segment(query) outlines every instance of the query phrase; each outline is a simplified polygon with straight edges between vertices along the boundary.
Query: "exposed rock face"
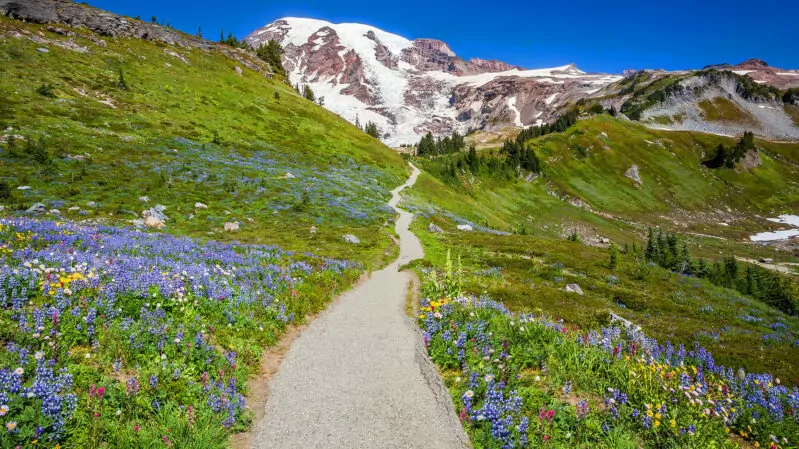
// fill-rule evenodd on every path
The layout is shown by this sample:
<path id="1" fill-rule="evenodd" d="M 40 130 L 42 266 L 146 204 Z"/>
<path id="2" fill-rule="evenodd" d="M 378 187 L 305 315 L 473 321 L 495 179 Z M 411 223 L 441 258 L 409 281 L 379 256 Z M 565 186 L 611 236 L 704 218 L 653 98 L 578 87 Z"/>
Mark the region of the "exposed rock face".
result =
<path id="1" fill-rule="evenodd" d="M 427 131 L 440 136 L 475 128 L 499 129 L 509 126 L 526 126 L 551 121 L 564 104 L 592 93 L 604 86 L 622 78 L 617 76 L 585 74 L 572 65 L 540 70 L 524 70 L 503 62 L 476 58 L 467 61 L 457 56 L 447 43 L 434 39 L 417 39 L 412 41 L 367 25 L 353 24 L 336 24 L 312 19 L 286 18 L 274 22 L 252 33 L 245 40 L 256 47 L 273 39 L 284 47 L 284 65 L 293 84 L 308 84 L 317 94 L 326 97 L 324 106 L 351 122 L 375 122 L 387 144 L 416 143 Z"/>

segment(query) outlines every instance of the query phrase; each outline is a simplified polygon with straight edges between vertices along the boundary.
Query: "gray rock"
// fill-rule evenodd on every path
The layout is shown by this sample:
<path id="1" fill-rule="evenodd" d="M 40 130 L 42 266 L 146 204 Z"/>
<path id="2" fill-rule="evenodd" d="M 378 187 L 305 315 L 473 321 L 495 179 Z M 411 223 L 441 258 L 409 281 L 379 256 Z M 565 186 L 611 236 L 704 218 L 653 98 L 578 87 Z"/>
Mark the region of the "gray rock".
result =
<path id="1" fill-rule="evenodd" d="M 43 214 L 47 212 L 47 208 L 44 204 L 40 203 L 36 203 L 24 212 L 27 214 L 36 214 L 38 215 Z"/>
<path id="2" fill-rule="evenodd" d="M 774 263 L 773 259 L 769 258 L 761 258 L 760 261 L 761 263 L 768 264 L 772 264 Z"/>
<path id="3" fill-rule="evenodd" d="M 345 242 L 352 244 L 359 244 L 360 242 L 359 238 L 355 236 L 350 234 L 347 234 L 342 237 Z"/>
<path id="4" fill-rule="evenodd" d="M 13 18 L 22 19 L 34 22 L 44 23 L 51 22 L 57 22 L 59 18 L 56 8 L 56 2 L 40 0 L 0 0 L 0 13 Z"/>
<path id="5" fill-rule="evenodd" d="M 442 229 L 442 228 L 431 222 L 428 226 L 428 231 L 430 232 L 442 234 L 446 232 Z"/>
<path id="6" fill-rule="evenodd" d="M 159 220 L 157 221 L 164 222 L 169 219 L 164 213 L 166 207 L 158 203 L 154 208 L 147 209 L 142 212 L 142 217 L 146 219 L 146 218 L 150 217 L 154 217 Z"/>
<path id="7" fill-rule="evenodd" d="M 61 214 L 60 210 L 56 209 L 53 209 L 49 211 L 50 216 L 51 215 L 55 215 L 57 216 L 61 215 Z"/>
<path id="8" fill-rule="evenodd" d="M 27 190 L 31 190 L 31 187 L 29 186 L 20 186 L 16 188 L 18 189 L 16 190 L 20 190 L 24 191 Z"/>
<path id="9" fill-rule="evenodd" d="M 38 51 L 42 53 L 49 53 L 49 50 L 46 48 L 41 47 L 36 49 L 38 50 Z"/>
<path id="10" fill-rule="evenodd" d="M 140 198 L 139 196 L 139 201 L 147 203 L 149 203 L 150 200 L 148 196 L 141 196 Z"/>
<path id="11" fill-rule="evenodd" d="M 239 75 L 243 75 L 243 70 L 238 66 L 235 67 L 235 72 Z"/>
<path id="12" fill-rule="evenodd" d="M 569 293 L 576 293 L 580 295 L 584 295 L 584 293 L 580 286 L 577 284 L 567 284 L 565 291 Z"/>
<path id="13" fill-rule="evenodd" d="M 633 165 L 625 172 L 625 176 L 634 181 L 637 188 L 643 185 L 642 179 L 641 179 L 638 166 L 637 165 Z"/>
<path id="14" fill-rule="evenodd" d="M 469 232 L 473 231 L 473 227 L 471 225 L 465 224 L 459 224 L 461 225 L 457 225 L 457 229 L 463 231 Z"/>
<path id="15" fill-rule="evenodd" d="M 89 201 L 88 203 L 87 201 L 87 206 L 92 208 L 96 208 L 97 204 L 93 201 Z"/>
<path id="16" fill-rule="evenodd" d="M 208 206 L 205 204 L 201 202 L 196 202 L 194 206 L 195 206 L 196 209 L 200 209 L 203 210 L 208 209 Z"/>
<path id="17" fill-rule="evenodd" d="M 143 229 L 146 228 L 145 220 L 143 219 L 133 219 L 135 220 L 131 220 L 131 222 L 134 226 L 135 227 L 139 229 Z"/>

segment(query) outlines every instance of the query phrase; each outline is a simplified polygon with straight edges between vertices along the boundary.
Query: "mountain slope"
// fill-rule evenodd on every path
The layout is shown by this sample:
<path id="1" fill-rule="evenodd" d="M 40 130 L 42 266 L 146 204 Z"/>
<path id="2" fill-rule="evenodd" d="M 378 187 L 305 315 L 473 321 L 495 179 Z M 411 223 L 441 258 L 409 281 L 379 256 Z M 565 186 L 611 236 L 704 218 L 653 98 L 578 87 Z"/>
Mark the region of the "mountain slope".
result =
<path id="1" fill-rule="evenodd" d="M 249 53 L 190 37 L 183 38 L 203 45 L 171 45 L 161 40 L 154 42 L 118 34 L 117 39 L 60 24 L 39 25 L 0 18 L 0 179 L 11 189 L 10 197 L 0 199 L 6 212 L 41 203 L 67 217 L 128 225 L 156 203 L 167 207 L 167 230 L 188 235 L 271 243 L 376 263 L 390 244 L 387 233 L 376 232 L 391 213 L 384 206 L 390 190 L 407 175 L 407 167 L 393 151 L 330 112 L 300 97 L 281 81 L 263 76 L 270 68 Z M 134 21 L 70 2 L 87 17 Z M 239 222 L 241 230 L 232 236 L 221 231 L 226 222 Z M 362 245 L 349 245 L 341 239 L 346 232 L 362 238 Z M 319 228 L 315 240 L 308 240 L 310 226 Z M 239 61 L 245 58 L 253 64 L 254 71 Z M 195 209 L 195 203 L 204 203 L 209 209 Z M 178 33 L 156 25 L 164 33 Z"/>
<path id="2" fill-rule="evenodd" d="M 629 118 L 654 128 L 708 132 L 721 135 L 736 136 L 748 130 L 764 138 L 779 140 L 799 140 L 799 122 L 795 119 L 798 98 L 799 72 L 773 68 L 758 60 L 751 60 L 735 66 L 720 65 L 693 72 L 678 72 L 644 71 L 634 73 L 619 82 L 609 86 L 594 95 L 606 106 L 612 105 Z"/>
<path id="3" fill-rule="evenodd" d="M 298 18 L 285 18 L 273 22 L 249 35 L 245 41 L 256 47 L 274 39 L 285 48 L 284 63 L 293 84 L 308 84 L 318 96 L 324 97 L 324 106 L 352 122 L 375 122 L 380 129 L 384 141 L 390 144 L 414 143 L 426 132 L 443 135 L 458 131 L 462 133 L 471 128 L 492 128 L 510 125 L 522 126 L 545 122 L 554 118 L 560 107 L 621 78 L 613 75 L 592 75 L 582 72 L 573 65 L 537 70 L 524 70 L 499 61 L 488 61 L 480 59 L 465 60 L 456 56 L 446 43 L 432 39 L 417 39 L 412 41 L 367 25 L 355 24 L 335 24 L 318 20 Z"/>

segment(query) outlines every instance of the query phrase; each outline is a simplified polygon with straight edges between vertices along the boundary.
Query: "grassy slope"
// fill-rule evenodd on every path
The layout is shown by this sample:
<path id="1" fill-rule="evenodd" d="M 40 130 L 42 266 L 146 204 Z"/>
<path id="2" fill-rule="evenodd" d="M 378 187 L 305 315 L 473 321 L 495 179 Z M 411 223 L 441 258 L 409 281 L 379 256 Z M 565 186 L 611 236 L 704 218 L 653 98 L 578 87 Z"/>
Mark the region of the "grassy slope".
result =
<path id="1" fill-rule="evenodd" d="M 0 129 L 13 126 L 13 134 L 43 138 L 55 161 L 51 174 L 24 155 L 15 157 L 0 143 L 0 177 L 12 186 L 29 185 L 33 190 L 16 192 L 5 204 L 12 207 L 41 201 L 64 212 L 74 204 L 90 211 L 89 218 L 126 222 L 146 206 L 137 199 L 144 195 L 168 207 L 168 231 L 202 237 L 219 230 L 225 221 L 236 219 L 243 225 L 238 240 L 279 244 L 286 247 L 377 264 L 391 243 L 386 232 L 374 232 L 390 214 L 378 205 L 388 197 L 388 190 L 401 182 L 408 172 L 399 156 L 337 116 L 298 96 L 290 87 L 245 68 L 241 76 L 234 71 L 237 63 L 215 51 L 188 50 L 135 39 L 108 39 L 105 49 L 77 37 L 75 41 L 91 50 L 85 54 L 64 50 L 51 43 L 68 39 L 46 31 L 44 27 L 0 18 Z M 43 44 L 8 36 L 12 30 L 37 34 L 52 42 Z M 344 232 L 357 234 L 364 243 L 356 247 L 340 242 Z M 42 84 L 53 84 L 56 98 L 49 98 L 36 92 Z M 310 202 L 300 212 L 289 208 L 298 202 L 306 189 Z M 115 86 L 120 68 L 131 88 L 122 91 Z M 190 221 L 196 200 L 211 207 Z M 89 162 L 69 162 L 62 156 L 90 154 Z M 313 223 L 320 229 L 316 239 L 310 240 L 308 230 Z M 169 50 L 184 55 L 188 64 L 165 52 Z M 281 179 L 287 171 L 297 176 L 294 180 Z M 90 200 L 99 204 L 95 211 L 85 206 Z M 109 98 L 114 107 L 99 102 Z M 227 239 L 223 234 L 215 234 L 214 239 Z M 219 145 L 211 145 L 217 132 Z"/>
<path id="2" fill-rule="evenodd" d="M 531 183 L 462 178 L 462 186 L 452 187 L 427 174 L 421 176 L 409 201 L 425 214 L 415 225 L 425 247 L 427 261 L 438 267 L 444 263 L 448 249 L 461 257 L 474 293 L 484 291 L 514 309 L 539 310 L 585 328 L 600 325 L 610 309 L 642 326 L 650 336 L 692 345 L 695 340 L 711 348 L 723 363 L 760 371 L 771 371 L 793 380 L 799 355 L 791 344 L 765 345 L 761 339 L 778 319 L 789 324 L 795 338 L 799 322 L 764 305 L 702 281 L 686 280 L 655 267 L 643 268 L 630 256 L 624 256 L 615 271 L 608 268 L 609 251 L 563 240 L 563 229 L 573 226 L 587 227 L 619 244 L 641 242 L 646 225 L 660 225 L 682 232 L 703 232 L 726 235 L 729 240 L 689 236 L 692 254 L 715 258 L 731 253 L 753 257 L 772 257 L 779 261 L 796 261 L 795 257 L 736 240 L 764 224 L 753 215 L 795 210 L 799 197 L 796 168 L 760 152 L 763 165 L 750 171 L 710 170 L 700 167 L 701 154 L 719 144 L 734 145 L 735 139 L 694 133 L 657 131 L 604 116 L 582 121 L 565 133 L 548 135 L 532 142 L 545 164 L 544 175 Z M 493 229 L 514 230 L 523 222 L 529 235 L 498 236 L 485 233 L 457 232 L 447 213 Z M 799 159 L 798 145 L 757 142 L 761 148 L 790 162 Z M 714 209 L 740 211 L 741 221 L 728 227 L 718 226 Z M 571 205 L 547 193 L 548 189 L 585 201 L 601 214 Z M 623 173 L 634 164 L 638 165 L 644 184 L 639 190 Z M 572 282 L 582 285 L 586 296 L 564 293 L 565 284 Z M 448 231 L 444 235 L 427 232 L 427 224 L 431 220 Z M 587 159 L 577 158 L 576 145 L 590 148 Z M 762 319 L 758 324 L 741 320 L 747 313 Z M 501 277 L 482 271 L 492 267 L 500 267 Z M 699 310 L 710 305 L 712 313 Z M 692 222 L 684 227 L 674 222 Z M 608 281 L 615 275 L 619 282 Z"/>

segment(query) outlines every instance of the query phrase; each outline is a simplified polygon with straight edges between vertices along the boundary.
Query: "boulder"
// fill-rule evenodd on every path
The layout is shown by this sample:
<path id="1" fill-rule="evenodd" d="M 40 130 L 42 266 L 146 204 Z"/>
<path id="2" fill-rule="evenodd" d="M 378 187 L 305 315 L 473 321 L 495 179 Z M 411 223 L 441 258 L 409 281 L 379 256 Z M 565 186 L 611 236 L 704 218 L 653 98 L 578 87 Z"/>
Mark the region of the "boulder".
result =
<path id="1" fill-rule="evenodd" d="M 131 222 L 134 226 L 135 227 L 139 229 L 142 229 L 146 227 L 145 220 L 143 219 L 133 219 L 135 220 L 131 220 Z"/>
<path id="2" fill-rule="evenodd" d="M 60 210 L 56 209 L 53 209 L 49 211 L 50 216 L 51 215 L 55 215 L 57 216 L 61 215 L 61 214 Z"/>
<path id="3" fill-rule="evenodd" d="M 147 227 L 152 228 L 159 229 L 164 229 L 165 225 L 163 221 L 157 217 L 153 215 L 149 215 L 151 216 L 147 216 L 144 220 L 144 223 Z"/>
<path id="4" fill-rule="evenodd" d="M 40 203 L 36 203 L 24 212 L 27 214 L 36 214 L 38 215 L 43 214 L 47 212 L 47 208 L 44 204 Z"/>
<path id="5" fill-rule="evenodd" d="M 580 286 L 577 284 L 567 284 L 565 291 L 569 293 L 576 293 L 580 295 L 584 295 L 584 293 Z"/>
<path id="6" fill-rule="evenodd" d="M 196 208 L 194 209 L 204 210 L 208 209 L 208 206 L 205 204 L 201 202 L 196 202 L 194 206 Z"/>
<path id="7" fill-rule="evenodd" d="M 428 226 L 428 231 L 430 232 L 442 234 L 445 232 L 442 228 L 431 222 Z"/>
<path id="8" fill-rule="evenodd" d="M 345 242 L 352 244 L 359 244 L 360 242 L 359 238 L 355 236 L 350 234 L 347 234 L 342 237 Z"/>
<path id="9" fill-rule="evenodd" d="M 224 225 L 224 230 L 227 232 L 233 232 L 238 231 L 240 230 L 240 226 L 238 222 L 226 222 Z"/>
<path id="10" fill-rule="evenodd" d="M 461 225 L 457 225 L 457 229 L 461 231 L 464 231 L 469 232 L 473 231 L 473 227 L 471 225 L 465 224 L 459 224 Z"/>
<path id="11" fill-rule="evenodd" d="M 643 183 L 639 173 L 639 169 L 637 165 L 633 165 L 625 172 L 625 176 L 634 181 L 636 187 L 640 187 Z"/>
<path id="12" fill-rule="evenodd" d="M 158 219 L 159 221 L 164 222 L 168 220 L 168 217 L 164 213 L 166 207 L 162 205 L 158 204 L 155 207 L 147 209 L 142 212 L 142 218 L 154 217 Z"/>

